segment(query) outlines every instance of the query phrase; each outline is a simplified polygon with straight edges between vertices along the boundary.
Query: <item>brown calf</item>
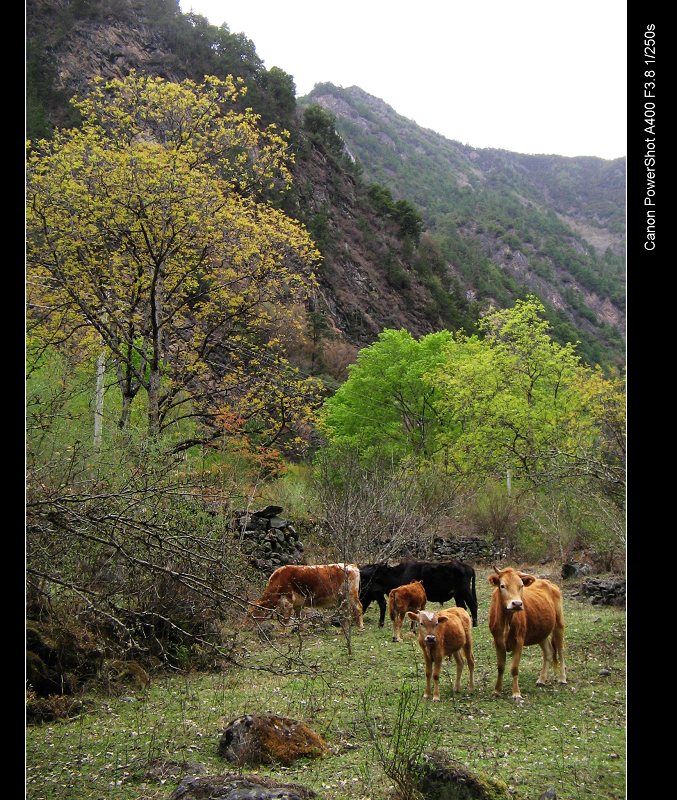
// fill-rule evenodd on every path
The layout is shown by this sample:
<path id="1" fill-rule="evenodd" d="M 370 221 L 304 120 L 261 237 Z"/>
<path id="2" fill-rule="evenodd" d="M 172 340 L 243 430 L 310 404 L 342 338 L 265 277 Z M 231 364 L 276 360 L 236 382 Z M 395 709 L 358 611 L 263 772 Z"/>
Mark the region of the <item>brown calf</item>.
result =
<path id="1" fill-rule="evenodd" d="M 405 615 L 409 611 L 415 612 L 424 609 L 427 601 L 426 593 L 422 581 L 418 580 L 392 589 L 389 593 L 389 611 L 393 626 L 392 642 L 401 642 L 401 630 Z M 412 620 L 411 631 L 415 624 Z"/>
<path id="2" fill-rule="evenodd" d="M 359 599 L 360 574 L 357 565 L 337 563 L 333 564 L 309 566 L 301 565 L 285 565 L 275 570 L 270 577 L 266 588 L 261 596 L 255 603 L 250 615 L 253 620 L 262 620 L 279 608 L 281 625 L 286 625 L 293 611 L 296 616 L 300 616 L 301 608 L 306 607 L 324 608 L 338 605 L 347 599 L 353 614 L 353 618 L 359 629 L 363 629 L 362 608 Z"/>
<path id="3" fill-rule="evenodd" d="M 439 701 L 439 678 L 443 658 L 454 658 L 456 662 L 456 678 L 453 692 L 460 693 L 460 680 L 464 662 L 461 653 L 462 649 L 468 664 L 469 674 L 468 688 L 472 692 L 474 688 L 473 679 L 474 663 L 471 628 L 471 617 L 465 609 L 458 607 L 453 607 L 437 612 L 422 611 L 416 612 L 408 612 L 408 617 L 419 622 L 418 642 L 423 652 L 425 661 L 426 683 L 424 698 L 430 698 L 430 679 L 432 674 L 434 686 L 433 701 Z"/>
<path id="4" fill-rule="evenodd" d="M 519 665 L 523 647 L 538 644 L 542 649 L 543 663 L 536 685 L 545 685 L 548 665 L 550 660 L 558 671 L 560 683 L 566 684 L 566 672 L 563 655 L 563 643 L 564 621 L 561 589 L 549 581 L 508 568 L 499 571 L 495 566 L 496 573 L 489 576 L 488 581 L 496 587 L 492 593 L 489 615 L 489 627 L 493 637 L 497 660 L 498 672 L 494 695 L 500 695 L 507 651 L 513 653 L 511 668 L 512 682 L 512 696 L 518 704 L 522 702 L 518 681 Z"/>

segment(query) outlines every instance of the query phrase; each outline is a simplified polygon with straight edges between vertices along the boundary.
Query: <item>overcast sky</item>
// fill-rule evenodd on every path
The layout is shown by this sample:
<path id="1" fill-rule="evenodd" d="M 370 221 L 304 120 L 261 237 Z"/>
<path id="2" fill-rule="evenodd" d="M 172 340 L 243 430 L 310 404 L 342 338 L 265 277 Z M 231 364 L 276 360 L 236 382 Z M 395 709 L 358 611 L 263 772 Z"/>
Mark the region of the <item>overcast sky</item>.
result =
<path id="1" fill-rule="evenodd" d="M 567 156 L 590 155 L 613 159 L 626 154 L 626 0 L 569 0 L 565 3 L 536 0 L 319 0 L 180 0 L 181 11 L 201 14 L 217 27 L 225 22 L 232 33 L 244 33 L 253 43 L 266 68 L 277 66 L 294 76 L 298 97 L 308 93 L 316 83 L 329 82 L 345 87 L 355 85 L 391 105 L 398 113 L 449 138 L 478 147 L 495 147 L 523 153 L 553 153 Z"/>

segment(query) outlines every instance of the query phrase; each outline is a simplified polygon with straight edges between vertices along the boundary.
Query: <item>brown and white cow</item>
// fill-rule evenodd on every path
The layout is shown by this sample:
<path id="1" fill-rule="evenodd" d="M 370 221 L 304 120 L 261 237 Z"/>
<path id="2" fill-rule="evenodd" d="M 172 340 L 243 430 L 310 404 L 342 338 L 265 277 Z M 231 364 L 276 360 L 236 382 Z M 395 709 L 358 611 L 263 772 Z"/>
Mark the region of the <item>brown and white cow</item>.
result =
<path id="1" fill-rule="evenodd" d="M 279 609 L 279 619 L 283 626 L 287 624 L 292 613 L 299 617 L 303 607 L 323 608 L 337 606 L 347 599 L 358 628 L 363 629 L 362 608 L 359 598 L 360 575 L 358 567 L 353 564 L 336 563 L 324 565 L 287 565 L 280 567 L 273 572 L 262 595 L 253 605 L 250 616 L 254 620 L 262 620 Z"/>
<path id="2" fill-rule="evenodd" d="M 469 672 L 468 689 L 474 691 L 473 677 L 474 663 L 471 627 L 471 617 L 465 609 L 458 607 L 451 607 L 438 612 L 421 611 L 415 612 L 408 612 L 407 616 L 419 623 L 418 641 L 425 659 L 426 686 L 424 696 L 427 700 L 430 696 L 430 680 L 432 675 L 434 687 L 433 702 L 440 700 L 439 687 L 439 678 L 443 659 L 454 657 L 456 664 L 456 678 L 453 692 L 460 693 L 460 681 L 464 663 L 461 651 L 465 654 Z"/>
<path id="3" fill-rule="evenodd" d="M 512 678 L 512 698 L 520 704 L 522 699 L 518 682 L 519 666 L 523 647 L 538 644 L 542 649 L 543 663 L 536 685 L 545 685 L 547 670 L 550 661 L 558 672 L 560 683 L 566 684 L 566 672 L 563 654 L 564 616 L 561 590 L 549 581 L 521 572 L 509 567 L 501 570 L 494 567 L 496 574 L 491 574 L 488 579 L 495 588 L 492 594 L 489 615 L 489 627 L 494 640 L 498 672 L 494 695 L 500 695 L 507 652 L 512 652 L 511 674 Z"/>
<path id="4" fill-rule="evenodd" d="M 415 612 L 424 609 L 427 601 L 427 597 L 422 581 L 418 580 L 392 589 L 389 593 L 388 600 L 390 617 L 393 623 L 392 642 L 402 642 L 401 635 L 402 625 L 406 614 L 410 611 Z M 415 624 L 412 619 L 411 630 L 413 630 Z"/>

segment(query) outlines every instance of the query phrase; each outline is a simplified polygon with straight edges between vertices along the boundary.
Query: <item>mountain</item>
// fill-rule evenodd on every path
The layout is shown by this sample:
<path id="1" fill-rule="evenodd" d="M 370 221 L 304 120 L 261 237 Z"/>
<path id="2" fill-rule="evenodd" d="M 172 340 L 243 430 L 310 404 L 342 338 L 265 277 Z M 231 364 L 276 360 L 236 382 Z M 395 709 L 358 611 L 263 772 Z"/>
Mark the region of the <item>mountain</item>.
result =
<path id="1" fill-rule="evenodd" d="M 388 187 L 394 196 L 413 201 L 422 215 L 428 231 L 447 261 L 447 267 L 471 296 L 484 304 L 507 305 L 529 290 L 546 302 L 550 316 L 563 338 L 580 338 L 582 351 L 592 361 L 623 359 L 625 323 L 625 199 L 626 159 L 609 161 L 592 157 L 569 158 L 555 155 L 525 155 L 497 149 L 477 149 L 448 139 L 401 116 L 386 103 L 355 86 L 345 89 L 323 82 L 298 103 L 306 109 L 315 103 L 330 112 L 350 154 L 362 165 L 365 180 Z"/>
<path id="2" fill-rule="evenodd" d="M 532 290 L 544 300 L 558 340 L 581 340 L 581 354 L 590 362 L 622 364 L 624 323 L 623 250 L 624 160 L 566 159 L 556 156 L 525 156 L 498 150 L 476 150 L 423 129 L 358 88 L 344 90 L 325 83 L 297 103 L 293 78 L 278 67 L 265 68 L 251 40 L 194 14 L 181 14 L 177 0 L 26 0 L 27 137 L 49 137 L 54 127 L 78 124 L 67 99 L 86 90 L 90 77 L 119 78 L 132 70 L 173 80 L 200 79 L 206 74 L 242 76 L 248 86 L 247 101 L 267 124 L 273 122 L 290 131 L 294 158 L 294 190 L 280 202 L 281 208 L 307 225 L 323 254 L 318 291 L 308 306 L 310 344 L 295 355 L 299 364 L 312 372 L 328 372 L 340 381 L 357 347 L 370 343 L 384 327 L 405 327 L 417 336 L 445 327 L 472 331 L 478 315 L 491 306 L 505 306 Z"/>

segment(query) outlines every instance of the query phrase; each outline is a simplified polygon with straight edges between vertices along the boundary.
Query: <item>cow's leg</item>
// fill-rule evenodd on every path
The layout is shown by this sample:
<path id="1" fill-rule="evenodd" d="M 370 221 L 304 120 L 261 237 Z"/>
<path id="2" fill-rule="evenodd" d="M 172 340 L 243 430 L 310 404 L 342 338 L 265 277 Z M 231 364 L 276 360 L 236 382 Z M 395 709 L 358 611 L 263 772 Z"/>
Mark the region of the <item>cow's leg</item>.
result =
<path id="1" fill-rule="evenodd" d="M 357 598 L 355 603 L 354 608 L 355 621 L 359 630 L 364 630 L 363 614 L 363 610 L 361 604 Z"/>
<path id="2" fill-rule="evenodd" d="M 553 666 L 558 672 L 558 682 L 565 685 L 567 682 L 563 650 L 564 646 L 563 641 L 563 625 L 558 622 L 552 634 Z"/>
<path id="3" fill-rule="evenodd" d="M 547 681 L 547 675 L 549 663 L 553 660 L 553 649 L 547 636 L 543 641 L 539 643 L 543 656 L 543 660 L 542 667 L 537 680 L 537 685 L 545 685 Z"/>
<path id="4" fill-rule="evenodd" d="M 293 605 L 291 599 L 286 596 L 282 596 L 279 601 L 278 605 L 279 611 L 279 620 L 282 628 L 286 633 L 286 628 L 293 610 Z"/>
<path id="5" fill-rule="evenodd" d="M 434 690 L 433 693 L 433 702 L 440 702 L 439 679 L 442 666 L 442 658 L 436 654 L 435 658 L 433 662 L 433 671 L 432 673 Z"/>
<path id="6" fill-rule="evenodd" d="M 379 623 L 379 627 L 384 627 L 387 604 L 384 596 L 380 596 L 377 600 L 379 607 L 380 612 Z"/>
<path id="7" fill-rule="evenodd" d="M 467 598 L 467 603 L 468 609 L 471 615 L 472 621 L 472 626 L 477 628 L 478 624 L 478 604 L 470 592 Z"/>
<path id="8" fill-rule="evenodd" d="M 431 686 L 432 664 L 432 660 L 426 648 L 424 651 L 425 665 L 426 687 L 424 693 L 424 699 L 429 699 L 431 694 Z"/>
<path id="9" fill-rule="evenodd" d="M 456 593 L 455 600 L 457 606 L 465 609 L 471 614 L 473 628 L 478 626 L 478 607 L 477 603 L 472 596 L 471 592 L 464 589 Z"/>
<path id="10" fill-rule="evenodd" d="M 395 642 L 401 641 L 400 630 L 402 622 L 399 613 L 395 613 L 392 624 L 392 641 Z"/>
<path id="11" fill-rule="evenodd" d="M 511 666 L 512 684 L 512 697 L 517 703 L 521 703 L 523 699 L 521 695 L 518 681 L 519 667 L 523 646 L 522 642 L 517 641 L 513 649 L 513 654 Z"/>
<path id="12" fill-rule="evenodd" d="M 497 678 L 493 695 L 498 696 L 501 692 L 506 660 L 506 650 L 504 646 L 501 646 L 495 643 L 495 649 L 497 661 Z"/>
<path id="13" fill-rule="evenodd" d="M 463 648 L 465 656 L 466 661 L 468 665 L 469 675 L 469 681 L 468 685 L 469 691 L 474 691 L 473 675 L 474 671 L 474 666 L 475 662 L 472 647 L 472 642 L 467 641 Z"/>
<path id="14" fill-rule="evenodd" d="M 456 678 L 453 691 L 456 693 L 460 693 L 461 689 L 461 678 L 463 667 L 464 662 L 460 650 L 456 650 L 453 654 L 456 664 Z"/>

